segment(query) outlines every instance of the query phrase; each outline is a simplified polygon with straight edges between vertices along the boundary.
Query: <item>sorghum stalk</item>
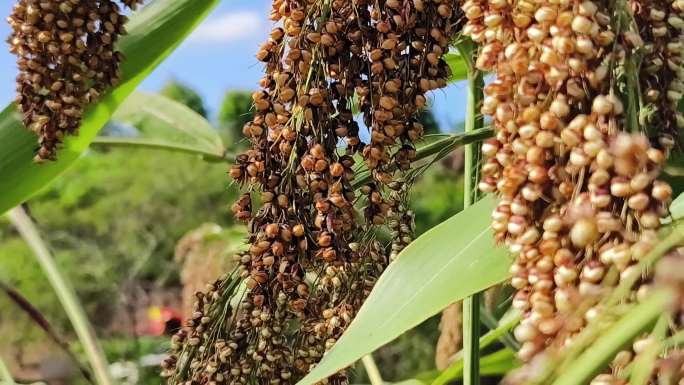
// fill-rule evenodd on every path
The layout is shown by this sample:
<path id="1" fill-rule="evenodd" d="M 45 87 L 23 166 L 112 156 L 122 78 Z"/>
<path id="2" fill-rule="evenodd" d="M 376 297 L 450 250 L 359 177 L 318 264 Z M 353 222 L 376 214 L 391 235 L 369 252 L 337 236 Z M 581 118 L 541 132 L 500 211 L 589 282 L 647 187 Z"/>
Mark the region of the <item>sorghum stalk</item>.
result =
<path id="1" fill-rule="evenodd" d="M 482 293 L 477 293 L 463 300 L 463 338 L 464 360 L 464 371 L 463 375 L 464 385 L 479 385 L 479 368 L 480 308 Z M 483 118 L 479 111 L 482 101 L 483 75 L 474 65 L 472 48 L 469 50 L 461 50 L 462 55 L 469 55 L 465 60 L 469 63 L 467 77 L 468 90 L 465 127 L 466 133 L 481 129 L 484 123 Z M 477 146 L 470 144 L 465 147 L 464 180 L 464 209 L 470 207 L 474 202 L 477 194 L 476 181 L 478 163 L 476 150 Z"/>

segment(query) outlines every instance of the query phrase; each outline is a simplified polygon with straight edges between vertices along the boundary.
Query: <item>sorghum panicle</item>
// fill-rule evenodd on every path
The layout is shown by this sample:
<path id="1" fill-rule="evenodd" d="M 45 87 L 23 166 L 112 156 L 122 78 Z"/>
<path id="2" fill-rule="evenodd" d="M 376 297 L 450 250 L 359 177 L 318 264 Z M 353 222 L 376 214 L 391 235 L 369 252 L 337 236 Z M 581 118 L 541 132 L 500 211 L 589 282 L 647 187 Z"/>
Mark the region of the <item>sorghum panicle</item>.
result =
<path id="1" fill-rule="evenodd" d="M 39 145 L 35 161 L 54 160 L 58 146 L 66 135 L 76 134 L 85 108 L 90 103 L 98 98 L 107 88 L 116 83 L 120 76 L 119 64 L 122 58 L 115 45 L 120 35 L 125 33 L 124 26 L 126 19 L 116 1 L 110 0 L 20 0 L 15 5 L 8 21 L 13 31 L 8 40 L 10 51 L 16 55 L 19 72 L 17 79 L 17 103 L 21 109 L 24 125 L 38 135 Z M 142 1 L 128 0 L 125 5 L 132 6 Z"/>
<path id="2" fill-rule="evenodd" d="M 448 1 L 417 2 L 403 6 L 395 1 L 331 1 L 329 8 L 312 1 L 275 0 L 270 17 L 279 22 L 256 55 L 265 64 L 266 74 L 260 83 L 261 89 L 253 94 L 255 118 L 242 129 L 252 144 L 229 171 L 232 178 L 254 191 L 244 195 L 232 206 L 236 216 L 248 224 L 250 249 L 236 257 L 240 264 L 237 274 L 246 281 L 247 291 L 228 326 L 210 316 L 206 325 L 193 320 L 179 335 L 176 353 L 166 364 L 164 374 L 172 382 L 290 384 L 304 376 L 335 343 L 357 312 L 389 261 L 384 248 L 374 239 L 373 230 L 389 216 L 396 217 L 395 253 L 412 238 L 412 213 L 405 206 L 407 188 L 404 176 L 416 154 L 412 143 L 423 135 L 416 116 L 425 104 L 425 92 L 444 85 L 449 70 L 442 58 L 455 31 L 456 12 Z M 373 174 L 373 180 L 361 188 L 361 198 L 353 188 L 356 152 L 361 152 Z M 355 94 L 366 123 L 371 129 L 371 144 L 363 144 L 352 112 Z M 347 382 L 344 371 L 327 380 L 333 383 Z M 209 302 L 208 310 L 220 308 L 220 296 Z M 363 214 L 359 215 L 355 206 L 361 206 Z"/>
<path id="3" fill-rule="evenodd" d="M 491 116 L 496 136 L 481 146 L 486 159 L 480 189 L 485 192 L 496 192 L 501 201 L 491 217 L 497 239 L 518 257 L 512 268 L 512 284 L 517 290 L 512 304 L 525 315 L 514 336 L 523 344 L 518 357 L 527 362 L 549 346 L 560 349 L 600 311 L 591 307 L 582 314 L 579 307 L 594 304 L 623 279 L 634 274 L 639 260 L 654 246 L 661 218 L 666 215 L 673 189 L 657 178 L 683 120 L 676 110 L 682 76 L 680 2 L 653 2 L 652 7 L 629 2 L 621 9 L 614 10 L 607 1 L 510 2 L 495 0 L 466 0 L 461 7 L 468 20 L 463 32 L 482 45 L 477 61 L 478 69 L 496 72 L 496 79 L 485 87 L 482 113 Z M 637 87 L 628 89 L 631 65 L 640 71 L 636 81 L 645 95 L 630 95 Z M 650 115 L 634 115 L 634 101 L 642 98 L 650 104 Z M 612 281 L 605 274 L 613 268 L 621 273 Z M 668 98 L 660 97 L 659 92 L 668 92 Z"/>

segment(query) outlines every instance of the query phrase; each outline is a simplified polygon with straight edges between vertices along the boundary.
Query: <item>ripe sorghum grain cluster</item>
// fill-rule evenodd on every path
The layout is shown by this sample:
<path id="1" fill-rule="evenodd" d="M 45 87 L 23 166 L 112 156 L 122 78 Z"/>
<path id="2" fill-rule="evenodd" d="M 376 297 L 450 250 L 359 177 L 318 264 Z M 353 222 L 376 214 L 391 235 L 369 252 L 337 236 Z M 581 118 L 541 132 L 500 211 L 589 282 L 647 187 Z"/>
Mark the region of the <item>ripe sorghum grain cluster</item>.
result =
<path id="1" fill-rule="evenodd" d="M 362 154 L 377 184 L 365 187 L 363 192 L 369 196 L 368 216 L 376 225 L 384 222 L 391 204 L 380 197 L 375 186 L 384 185 L 399 192 L 404 184 L 395 177 L 396 171 L 407 171 L 416 156 L 415 141 L 423 136 L 423 128 L 418 119 L 418 113 L 426 104 L 426 92 L 445 86 L 451 70 L 441 57 L 448 51 L 452 37 L 457 31 L 459 14 L 454 2 L 445 0 L 404 2 L 396 0 L 389 0 L 385 2 L 371 2 L 370 11 L 371 27 L 362 38 L 369 60 L 367 64 L 366 80 L 358 83 L 356 87 L 364 122 L 371 130 L 370 142 L 364 146 Z M 393 212 L 402 211 L 397 207 L 393 207 Z"/>
<path id="2" fill-rule="evenodd" d="M 684 92 L 684 64 L 682 58 L 684 51 L 684 2 L 678 1 L 643 1 L 633 6 L 635 30 L 630 33 L 630 44 L 638 50 L 641 63 L 638 79 L 642 94 L 640 99 L 643 106 L 641 121 L 651 135 L 659 135 L 664 140 L 669 141 L 677 136 L 678 131 L 684 126 L 684 119 L 677 109 L 677 104 L 681 99 Z"/>
<path id="3" fill-rule="evenodd" d="M 673 143 L 673 135 L 682 125 L 682 118 L 676 111 L 682 88 L 682 2 L 616 3 L 598 1 L 510 2 L 495 0 L 467 0 L 462 7 L 468 21 L 463 31 L 482 46 L 477 62 L 478 69 L 496 72 L 496 79 L 487 86 L 481 112 L 491 116 L 496 135 L 481 147 L 486 158 L 480 190 L 497 193 L 501 200 L 492 217 L 497 240 L 505 244 L 518 258 L 512 268 L 512 284 L 517 290 L 512 305 L 524 313 L 524 319 L 515 331 L 516 338 L 523 344 L 518 357 L 527 362 L 549 345 L 561 348 L 571 342 L 573 336 L 600 313 L 593 305 L 623 279 L 640 273 L 636 263 L 654 246 L 661 218 L 666 214 L 672 191 L 668 184 L 656 179 Z M 612 270 L 620 274 L 607 275 Z"/>
<path id="4" fill-rule="evenodd" d="M 8 19 L 13 32 L 8 39 L 11 52 L 18 56 L 17 64 L 20 72 L 17 78 L 17 103 L 21 109 L 24 124 L 39 136 L 39 146 L 36 156 L 37 161 L 55 159 L 57 148 L 65 136 L 77 132 L 84 108 L 99 96 L 120 77 L 119 64 L 122 58 L 115 45 L 119 36 L 125 33 L 124 26 L 126 19 L 116 1 L 110 0 L 19 0 Z M 141 0 L 128 0 L 123 3 L 133 8 Z"/>
<path id="5" fill-rule="evenodd" d="M 391 232 L 391 236 L 393 240 L 391 247 L 390 260 L 394 261 L 407 245 L 412 242 L 415 230 L 415 216 L 412 210 L 408 207 L 409 203 L 409 199 L 410 183 L 402 182 L 398 190 L 391 191 L 388 202 L 391 208 L 388 213 L 389 220 L 388 225 Z"/>
<path id="6" fill-rule="evenodd" d="M 306 374 L 335 343 L 357 312 L 388 262 L 387 251 L 374 237 L 374 229 L 391 215 L 395 253 L 409 242 L 413 232 L 412 213 L 406 207 L 408 169 L 416 153 L 412 143 L 423 135 L 416 118 L 425 101 L 425 92 L 445 84 L 448 68 L 441 58 L 454 31 L 455 12 L 447 1 L 411 2 L 357 0 L 353 2 L 337 0 L 331 2 L 275 0 L 270 17 L 278 23 L 256 55 L 267 69 L 259 90 L 253 94 L 255 118 L 242 129 L 252 147 L 239 157 L 229 173 L 235 180 L 251 189 L 232 206 L 236 216 L 248 224 L 250 249 L 237 256 L 240 266 L 236 273 L 248 289 L 239 304 L 226 307 L 228 290 L 219 293 L 212 287 L 208 294 L 199 294 L 197 313 L 175 339 L 175 354 L 164 363 L 164 373 L 172 383 L 291 384 Z M 354 156 L 361 152 L 374 177 L 360 189 L 360 197 L 351 185 L 356 176 Z M 355 99 L 371 132 L 371 144 L 363 144 L 352 112 Z M 335 384 L 347 381 L 343 371 L 327 380 Z M 231 317 L 216 318 L 228 309 Z"/>

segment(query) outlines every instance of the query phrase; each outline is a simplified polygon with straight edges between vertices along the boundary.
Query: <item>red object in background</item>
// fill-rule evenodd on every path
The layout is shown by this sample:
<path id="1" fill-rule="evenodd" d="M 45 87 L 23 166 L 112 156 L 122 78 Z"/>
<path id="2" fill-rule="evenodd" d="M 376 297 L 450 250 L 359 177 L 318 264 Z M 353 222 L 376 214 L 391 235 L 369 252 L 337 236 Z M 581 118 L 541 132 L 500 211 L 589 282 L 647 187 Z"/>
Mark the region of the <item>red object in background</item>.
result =
<path id="1" fill-rule="evenodd" d="M 146 328 L 146 334 L 148 335 L 159 336 L 173 334 L 181 325 L 181 314 L 175 309 L 165 306 L 152 306 L 148 308 L 147 317 L 148 324 Z"/>

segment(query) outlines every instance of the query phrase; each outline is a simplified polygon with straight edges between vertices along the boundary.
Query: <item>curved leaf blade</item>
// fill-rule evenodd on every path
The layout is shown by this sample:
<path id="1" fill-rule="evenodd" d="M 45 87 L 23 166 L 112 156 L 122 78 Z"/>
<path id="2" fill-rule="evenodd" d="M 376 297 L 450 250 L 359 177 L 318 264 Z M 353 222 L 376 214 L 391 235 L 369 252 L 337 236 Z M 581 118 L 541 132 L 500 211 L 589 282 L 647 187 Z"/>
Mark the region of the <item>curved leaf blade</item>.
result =
<path id="1" fill-rule="evenodd" d="M 146 148 L 156 150 L 161 150 L 185 153 L 189 154 L 202 156 L 203 159 L 210 162 L 217 162 L 226 160 L 230 156 L 208 150 L 202 146 L 190 145 L 169 140 L 141 137 L 127 137 L 105 136 L 98 136 L 91 142 L 91 146 L 137 148 Z"/>
<path id="2" fill-rule="evenodd" d="M 222 157 L 225 149 L 217 130 L 203 117 L 188 107 L 167 97 L 153 93 L 135 92 L 125 100 L 112 116 L 111 120 L 118 123 L 123 123 L 135 127 L 137 131 L 135 136 L 124 136 L 104 137 L 108 139 L 97 138 L 100 143 L 116 139 L 142 139 L 146 141 L 157 141 L 169 144 L 175 144 L 182 148 L 194 148 L 203 153 Z"/>
<path id="3" fill-rule="evenodd" d="M 431 162 L 436 162 L 446 157 L 454 150 L 462 146 L 481 141 L 491 137 L 493 134 L 492 128 L 483 128 L 472 132 L 464 133 L 441 135 L 434 135 L 426 136 L 418 145 L 416 157 L 413 164 L 427 160 L 432 157 Z M 357 189 L 366 184 L 372 179 L 371 173 L 365 162 L 358 162 L 354 170 L 357 176 L 352 184 L 353 189 Z"/>
<path id="4" fill-rule="evenodd" d="M 67 138 L 62 149 L 58 153 L 59 160 L 40 165 L 34 164 L 33 159 L 36 142 L 35 135 L 24 128 L 14 105 L 7 106 L 0 114 L 0 196 L 0 214 L 27 199 L 46 185 L 77 160 L 86 149 L 117 108 L 133 91 L 142 80 L 181 43 L 218 2 L 218 0 L 156 0 L 131 17 L 128 27 L 129 33 L 120 40 L 120 48 L 126 59 L 122 65 L 122 81 L 97 103 L 89 107 L 84 116 L 79 136 Z"/>
<path id="5" fill-rule="evenodd" d="M 107 359 L 91 324 L 88 319 L 75 291 L 68 281 L 61 272 L 35 224 L 23 208 L 19 205 L 8 213 L 11 222 L 34 254 L 49 283 L 52 287 L 66 314 L 69 319 L 78 338 L 83 347 L 85 355 L 93 372 L 95 380 L 98 385 L 115 385 L 109 372 Z"/>
<path id="6" fill-rule="evenodd" d="M 490 225 L 490 214 L 495 204 L 493 198 L 488 197 L 427 232 L 409 245 L 381 277 L 355 319 L 337 343 L 323 359 L 298 385 L 311 385 L 347 366 L 425 320 L 452 303 L 508 279 L 511 261 L 506 250 L 496 247 Z"/>

